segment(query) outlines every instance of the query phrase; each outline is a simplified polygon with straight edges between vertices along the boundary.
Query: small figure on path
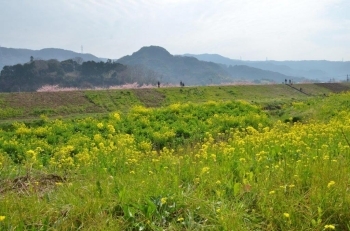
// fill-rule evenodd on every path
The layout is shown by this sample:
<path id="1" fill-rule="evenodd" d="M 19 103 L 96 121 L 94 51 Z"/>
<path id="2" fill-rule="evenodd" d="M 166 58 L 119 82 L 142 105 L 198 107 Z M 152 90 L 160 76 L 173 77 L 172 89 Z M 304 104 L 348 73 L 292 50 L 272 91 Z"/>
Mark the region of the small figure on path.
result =
<path id="1" fill-rule="evenodd" d="M 158 88 L 160 88 L 160 82 L 158 80 L 157 86 L 158 84 Z"/>

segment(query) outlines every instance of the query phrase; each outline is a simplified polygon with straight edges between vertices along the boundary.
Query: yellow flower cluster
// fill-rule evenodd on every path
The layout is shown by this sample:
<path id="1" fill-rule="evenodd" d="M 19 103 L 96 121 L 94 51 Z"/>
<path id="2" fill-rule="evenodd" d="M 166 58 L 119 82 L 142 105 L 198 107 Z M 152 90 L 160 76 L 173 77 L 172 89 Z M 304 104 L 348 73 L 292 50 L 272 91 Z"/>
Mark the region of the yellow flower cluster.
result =
<path id="1" fill-rule="evenodd" d="M 335 230 L 335 226 L 333 225 L 325 225 L 324 228 L 326 230 Z"/>
<path id="2" fill-rule="evenodd" d="M 72 145 L 68 145 L 60 148 L 54 153 L 52 158 L 50 159 L 50 163 L 51 165 L 60 169 L 61 168 L 68 169 L 74 167 L 74 160 L 72 156 L 72 154 L 75 149 Z"/>
<path id="3" fill-rule="evenodd" d="M 327 186 L 329 188 L 330 188 L 335 185 L 335 181 L 330 181 Z"/>

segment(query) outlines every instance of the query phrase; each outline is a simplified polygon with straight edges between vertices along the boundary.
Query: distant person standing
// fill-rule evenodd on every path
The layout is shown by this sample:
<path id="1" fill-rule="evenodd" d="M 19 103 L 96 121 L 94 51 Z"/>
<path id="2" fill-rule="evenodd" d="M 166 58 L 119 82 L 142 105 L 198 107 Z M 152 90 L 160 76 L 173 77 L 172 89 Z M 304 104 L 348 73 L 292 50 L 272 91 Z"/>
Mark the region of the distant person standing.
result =
<path id="1" fill-rule="evenodd" d="M 160 82 L 159 81 L 157 82 L 158 88 L 160 88 Z"/>

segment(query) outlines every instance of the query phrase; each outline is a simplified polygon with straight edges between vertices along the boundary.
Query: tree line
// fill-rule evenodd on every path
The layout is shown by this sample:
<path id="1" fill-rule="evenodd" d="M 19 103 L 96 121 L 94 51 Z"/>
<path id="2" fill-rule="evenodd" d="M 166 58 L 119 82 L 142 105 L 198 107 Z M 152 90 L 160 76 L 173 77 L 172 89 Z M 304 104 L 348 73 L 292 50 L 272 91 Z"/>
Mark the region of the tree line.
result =
<path id="1" fill-rule="evenodd" d="M 54 59 L 48 60 L 36 60 L 32 57 L 30 57 L 30 62 L 23 64 L 18 64 L 11 66 L 4 66 L 0 75 L 0 91 L 3 92 L 35 91 L 45 85 L 58 85 L 61 87 L 75 87 L 85 89 L 87 88 L 102 87 L 108 88 L 110 86 L 121 85 L 136 82 L 141 85 L 146 84 L 156 84 L 161 77 L 158 73 L 141 66 L 127 66 L 111 60 L 110 59 L 105 62 L 99 62 L 91 61 L 83 62 L 82 58 L 69 59 L 60 62 Z"/>

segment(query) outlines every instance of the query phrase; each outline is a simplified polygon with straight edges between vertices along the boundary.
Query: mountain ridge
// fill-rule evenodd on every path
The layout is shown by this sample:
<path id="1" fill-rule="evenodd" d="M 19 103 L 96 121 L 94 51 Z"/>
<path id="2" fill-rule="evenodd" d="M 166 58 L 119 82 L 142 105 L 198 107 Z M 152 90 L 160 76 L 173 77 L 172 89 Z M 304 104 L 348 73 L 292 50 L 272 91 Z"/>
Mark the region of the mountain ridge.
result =
<path id="1" fill-rule="evenodd" d="M 143 47 L 131 55 L 124 56 L 116 61 L 125 65 L 141 65 L 153 70 L 162 75 L 161 82 L 176 84 L 182 81 L 186 84 L 193 85 L 203 85 L 213 83 L 232 82 L 233 80 L 227 72 L 218 64 L 211 62 L 204 62 L 192 57 L 186 57 L 178 55 L 172 55 L 164 48 L 157 46 L 149 46 L 147 47 Z"/>
<path id="2" fill-rule="evenodd" d="M 31 55 L 36 61 L 41 59 L 46 60 L 55 59 L 59 61 L 62 61 L 79 57 L 83 59 L 83 61 L 93 61 L 97 62 L 101 61 L 101 59 L 91 54 L 87 53 L 79 53 L 72 51 L 59 48 L 45 48 L 38 50 L 34 50 L 22 48 L 10 48 L 0 47 L 0 66 L 1 70 L 4 66 L 22 64 L 29 62 Z"/>
<path id="3" fill-rule="evenodd" d="M 310 79 L 317 79 L 321 81 L 327 81 L 334 76 L 341 75 L 338 79 L 346 77 L 345 73 L 350 71 L 350 66 L 346 62 L 342 63 L 325 61 L 252 61 L 233 59 L 228 58 L 218 54 L 210 54 L 194 55 L 190 54 L 180 55 L 173 55 L 163 47 L 154 46 L 145 46 L 134 52 L 119 59 L 113 60 L 126 65 L 141 66 L 138 70 L 149 71 L 153 71 L 162 83 L 170 83 L 177 84 L 181 81 L 191 85 L 197 85 L 218 84 L 239 81 L 252 81 L 257 83 L 264 82 L 279 83 L 287 79 L 292 79 L 298 82 L 310 81 Z M 107 61 L 107 59 L 99 58 L 91 54 L 83 54 L 72 51 L 56 48 L 46 48 L 39 50 L 8 48 L 0 47 L 0 67 L 5 59 L 8 64 L 27 63 L 30 61 L 30 56 L 34 56 L 34 60 L 47 59 L 56 59 L 59 61 L 81 57 L 80 61 Z M 331 74 L 325 71 L 329 69 L 337 69 Z M 325 67 L 323 69 L 318 67 Z"/>
<path id="4" fill-rule="evenodd" d="M 244 65 L 240 62 L 236 63 L 241 65 L 227 66 L 225 64 L 214 62 L 218 60 L 200 60 L 195 57 L 183 55 L 172 55 L 164 48 L 156 46 L 150 46 L 148 47 L 144 47 L 130 55 L 125 56 L 117 60 L 119 62 L 125 65 L 142 65 L 155 71 L 164 76 L 164 81 L 177 82 L 184 81 L 192 85 L 196 85 L 216 84 L 241 81 L 261 83 L 261 82 L 278 83 L 283 82 L 287 79 L 293 79 L 296 81 L 304 81 L 306 79 L 289 76 L 275 72 L 256 68 Z M 225 57 L 218 55 L 215 56 L 219 59 L 225 59 Z"/>
<path id="5" fill-rule="evenodd" d="M 270 60 L 264 61 L 256 61 L 242 60 L 232 59 L 216 54 L 191 54 L 187 53 L 183 55 L 186 56 L 194 57 L 200 60 L 207 61 L 211 61 L 225 65 L 229 66 L 230 65 L 246 65 L 251 67 L 258 68 L 264 70 L 276 72 L 289 76 L 299 77 L 303 77 L 308 79 L 312 79 L 320 81 L 341 80 L 345 80 L 347 74 L 350 74 L 350 62 L 331 61 L 325 60 L 301 60 L 291 61 L 293 60 L 281 61 Z"/>

